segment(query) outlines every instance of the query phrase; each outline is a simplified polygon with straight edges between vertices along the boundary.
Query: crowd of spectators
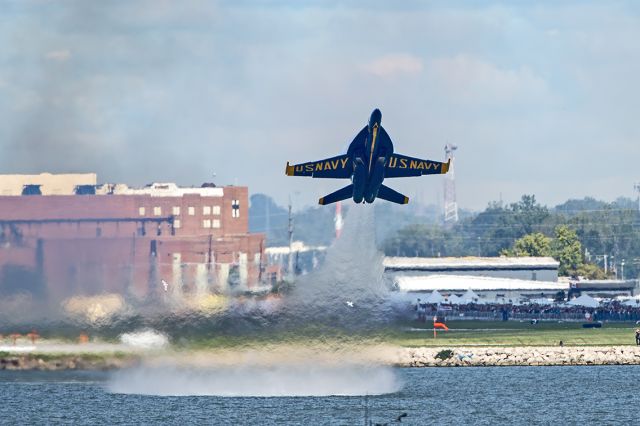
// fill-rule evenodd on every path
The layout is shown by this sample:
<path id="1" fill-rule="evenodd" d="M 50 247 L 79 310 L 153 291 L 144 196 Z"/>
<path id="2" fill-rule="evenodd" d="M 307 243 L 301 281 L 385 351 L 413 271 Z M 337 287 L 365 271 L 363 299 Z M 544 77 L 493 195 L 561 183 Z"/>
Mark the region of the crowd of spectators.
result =
<path id="1" fill-rule="evenodd" d="M 413 306 L 419 321 L 428 322 L 435 316 L 451 319 L 456 318 L 504 320 L 513 319 L 544 319 L 602 321 L 631 321 L 636 322 L 640 321 L 640 306 L 627 306 L 616 300 L 605 301 L 595 308 L 567 305 L 563 303 L 545 304 L 538 304 L 534 303 L 517 305 L 507 304 L 472 303 L 456 305 L 436 304 L 423 303 L 418 300 Z"/>

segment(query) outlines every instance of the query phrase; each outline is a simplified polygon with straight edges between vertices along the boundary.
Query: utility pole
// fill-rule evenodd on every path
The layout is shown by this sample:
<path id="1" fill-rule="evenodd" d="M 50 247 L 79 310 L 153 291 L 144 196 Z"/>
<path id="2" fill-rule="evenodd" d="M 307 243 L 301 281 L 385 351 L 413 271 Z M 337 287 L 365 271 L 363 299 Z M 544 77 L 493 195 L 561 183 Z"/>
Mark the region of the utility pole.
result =
<path id="1" fill-rule="evenodd" d="M 265 234 L 267 238 L 269 238 L 270 228 L 270 202 L 271 200 L 265 196 Z"/>
<path id="2" fill-rule="evenodd" d="M 288 268 L 288 274 L 290 281 L 293 281 L 294 274 L 293 267 L 293 254 L 292 250 L 293 238 L 293 226 L 292 207 L 291 198 L 289 198 L 288 213 L 288 229 L 289 245 Z"/>
<path id="3" fill-rule="evenodd" d="M 640 213 L 640 182 L 634 184 L 634 189 L 637 193 L 638 191 L 638 210 Z"/>
<path id="4" fill-rule="evenodd" d="M 602 255 L 596 255 L 596 258 L 598 261 L 601 257 L 604 261 L 604 271 L 606 275 L 608 272 L 608 263 L 607 261 L 608 255 L 604 254 Z"/>

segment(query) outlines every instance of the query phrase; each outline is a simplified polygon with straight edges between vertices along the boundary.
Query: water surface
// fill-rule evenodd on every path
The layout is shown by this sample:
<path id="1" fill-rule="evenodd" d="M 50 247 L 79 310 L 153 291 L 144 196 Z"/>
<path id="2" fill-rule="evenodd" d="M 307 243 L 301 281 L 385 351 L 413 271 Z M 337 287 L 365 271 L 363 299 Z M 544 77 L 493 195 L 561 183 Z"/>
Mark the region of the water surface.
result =
<path id="1" fill-rule="evenodd" d="M 397 369 L 393 372 L 401 384 L 401 390 L 388 394 L 371 396 L 258 397 L 183 396 L 160 396 L 114 393 L 108 389 L 113 372 L 0 372 L 0 390 L 3 402 L 0 406 L 0 419 L 3 424 L 52 424 L 63 423 L 120 424 L 162 423 L 169 424 L 248 424 L 265 425 L 288 424 L 326 424 L 363 425 L 367 414 L 374 423 L 393 422 L 401 413 L 407 413 L 401 424 L 593 424 L 636 423 L 638 416 L 638 384 L 640 380 L 640 366 L 579 367 L 506 367 Z"/>

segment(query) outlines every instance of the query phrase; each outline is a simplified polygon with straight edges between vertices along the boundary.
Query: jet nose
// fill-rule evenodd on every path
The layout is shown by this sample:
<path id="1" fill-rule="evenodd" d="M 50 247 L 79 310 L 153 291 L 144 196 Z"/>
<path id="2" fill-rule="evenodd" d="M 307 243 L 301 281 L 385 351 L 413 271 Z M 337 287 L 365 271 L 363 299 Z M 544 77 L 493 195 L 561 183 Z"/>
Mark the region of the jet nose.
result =
<path id="1" fill-rule="evenodd" d="M 382 115 L 379 109 L 376 108 L 372 113 L 370 118 L 368 128 L 369 126 L 369 131 L 371 132 L 376 124 L 380 125 Z"/>
<path id="2" fill-rule="evenodd" d="M 370 118 L 370 122 L 371 124 L 376 123 L 380 123 L 382 115 L 380 110 L 376 108 L 373 111 Z"/>

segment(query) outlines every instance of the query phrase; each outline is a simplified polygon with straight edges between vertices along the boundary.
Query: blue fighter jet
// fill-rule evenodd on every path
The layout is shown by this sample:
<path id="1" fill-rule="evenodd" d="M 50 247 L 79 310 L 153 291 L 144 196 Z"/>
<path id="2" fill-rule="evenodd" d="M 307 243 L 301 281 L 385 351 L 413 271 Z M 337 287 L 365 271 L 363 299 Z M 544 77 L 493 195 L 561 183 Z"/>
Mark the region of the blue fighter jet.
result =
<path id="1" fill-rule="evenodd" d="M 382 184 L 384 178 L 395 178 L 447 173 L 450 165 L 450 160 L 446 163 L 410 157 L 394 153 L 393 144 L 389 136 L 381 124 L 382 115 L 379 109 L 375 109 L 370 116 L 369 123 L 359 132 L 351 143 L 346 154 L 317 161 L 291 165 L 287 161 L 286 170 L 286 176 L 308 176 L 316 178 L 351 179 L 351 184 L 319 199 L 319 204 L 324 205 L 351 198 L 357 203 L 372 203 L 377 197 L 398 204 L 407 204 L 409 199 L 402 194 Z"/>

